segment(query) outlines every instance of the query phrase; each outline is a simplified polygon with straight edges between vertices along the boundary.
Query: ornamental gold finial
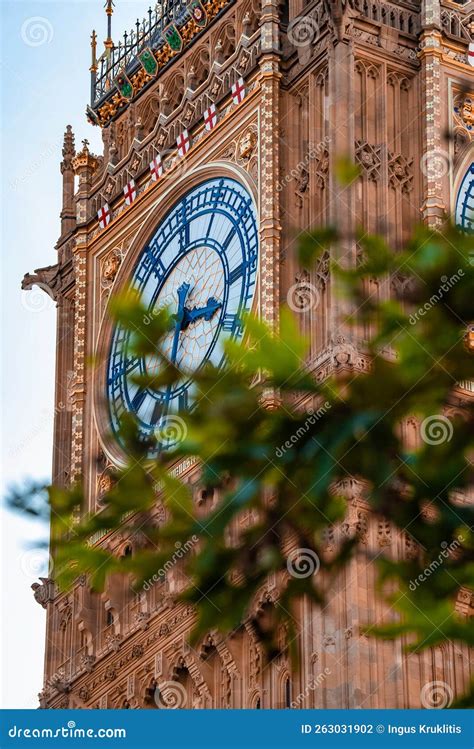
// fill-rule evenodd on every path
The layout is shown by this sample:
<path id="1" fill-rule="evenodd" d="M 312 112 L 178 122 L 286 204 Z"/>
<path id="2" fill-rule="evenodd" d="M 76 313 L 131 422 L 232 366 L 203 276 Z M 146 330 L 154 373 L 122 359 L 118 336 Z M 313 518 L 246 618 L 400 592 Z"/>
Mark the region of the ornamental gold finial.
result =
<path id="1" fill-rule="evenodd" d="M 93 30 L 91 36 L 91 63 L 90 72 L 97 72 L 97 36 L 95 30 Z"/>
<path id="2" fill-rule="evenodd" d="M 107 17 L 107 38 L 104 43 L 105 48 L 110 56 L 110 50 L 112 50 L 114 45 L 112 39 L 111 27 L 114 4 L 113 0 L 106 0 L 105 8 Z"/>

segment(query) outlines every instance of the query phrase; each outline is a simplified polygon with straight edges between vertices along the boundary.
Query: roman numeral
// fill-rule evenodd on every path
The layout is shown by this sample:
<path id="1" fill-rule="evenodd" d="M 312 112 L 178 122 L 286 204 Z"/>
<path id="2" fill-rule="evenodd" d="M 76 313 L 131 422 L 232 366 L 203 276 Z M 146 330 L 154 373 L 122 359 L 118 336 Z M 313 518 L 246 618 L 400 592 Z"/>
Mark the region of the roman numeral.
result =
<path id="1" fill-rule="evenodd" d="M 135 395 L 132 401 L 132 407 L 134 411 L 138 411 L 141 406 L 143 403 L 147 394 L 147 390 L 139 390 Z"/>
<path id="2" fill-rule="evenodd" d="M 229 285 L 231 285 L 237 280 L 242 277 L 246 266 L 246 264 L 242 263 L 241 265 L 235 268 L 230 272 L 229 277 Z"/>
<path id="3" fill-rule="evenodd" d="M 163 405 L 164 405 L 162 401 L 157 401 L 154 406 L 150 422 L 154 426 L 159 420 L 163 412 Z"/>
<path id="4" fill-rule="evenodd" d="M 166 269 L 161 260 L 162 259 L 156 259 L 153 266 L 153 271 L 155 275 L 155 277 L 159 280 L 164 276 Z"/>
<path id="5" fill-rule="evenodd" d="M 235 236 L 236 230 L 235 228 L 231 228 L 233 229 L 231 230 L 222 244 L 222 248 L 225 250 L 227 249 L 234 236 Z"/>
<path id="6" fill-rule="evenodd" d="M 233 332 L 238 323 L 237 317 L 233 314 L 225 314 L 222 325 L 223 330 L 227 332 Z"/>
<path id="7" fill-rule="evenodd" d="M 119 364 L 118 365 L 114 365 L 113 370 L 108 382 L 110 384 L 115 386 L 116 382 L 126 375 L 128 375 L 136 369 L 139 364 L 139 360 L 136 358 L 126 359 L 123 365 Z"/>

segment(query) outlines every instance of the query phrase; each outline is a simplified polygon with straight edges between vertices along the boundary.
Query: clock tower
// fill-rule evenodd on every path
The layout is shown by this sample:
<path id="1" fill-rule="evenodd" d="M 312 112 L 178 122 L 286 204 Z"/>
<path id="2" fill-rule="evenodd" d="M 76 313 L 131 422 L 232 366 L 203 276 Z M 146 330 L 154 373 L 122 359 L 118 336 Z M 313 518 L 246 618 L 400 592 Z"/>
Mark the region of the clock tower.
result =
<path id="1" fill-rule="evenodd" d="M 349 331 L 340 325 L 340 303 L 332 293 L 327 255 L 311 270 L 298 267 L 294 248 L 305 229 L 335 223 L 346 238 L 339 249 L 355 264 L 361 250 L 351 238 L 357 225 L 384 235 L 396 250 L 420 219 L 435 227 L 451 212 L 465 231 L 472 231 L 474 218 L 474 97 L 471 36 L 474 30 L 472 4 L 458 0 L 380 0 L 289 0 L 168 0 L 152 10 L 119 40 L 112 32 L 113 2 L 107 0 L 107 39 L 100 55 L 92 32 L 90 124 L 102 130 L 103 153 L 93 155 L 86 140 L 78 147 L 70 127 L 65 131 L 61 165 L 63 200 L 57 264 L 24 277 L 23 288 L 40 283 L 57 302 L 56 403 L 54 437 L 53 480 L 62 487 L 82 478 L 89 512 L 100 512 L 112 469 L 124 461 L 117 426 L 121 413 L 134 412 L 144 436 L 158 432 L 169 435 L 157 449 L 173 444 L 173 429 L 192 395 L 191 382 L 152 393 L 137 388 L 130 375 L 159 367 L 159 361 L 139 361 L 130 356 L 126 331 L 112 324 L 108 309 L 110 296 L 131 283 L 150 312 L 166 302 L 175 310 L 176 325 L 164 343 L 166 355 L 190 372 L 206 361 L 221 364 L 223 340 L 242 336 L 236 310 L 253 310 L 272 326 L 278 326 L 280 303 L 290 302 L 311 342 L 309 368 L 321 379 L 337 369 L 356 370 L 364 367 L 364 342 L 371 331 Z M 41 707 L 154 708 L 167 704 L 187 708 L 416 708 L 431 700 L 430 684 L 444 683 L 447 703 L 466 688 L 468 653 L 453 643 L 419 654 L 404 654 L 403 643 L 368 640 L 359 626 L 387 614 L 375 594 L 373 567 L 356 559 L 341 577 L 327 608 L 320 610 L 303 601 L 299 613 L 302 663 L 295 673 L 284 656 L 267 665 L 255 633 L 247 622 L 228 638 L 211 631 L 197 650 L 186 644 L 194 612 L 173 598 L 182 585 L 177 568 L 136 596 L 124 580 L 109 580 L 103 593 L 93 593 L 83 577 L 67 592 L 60 592 L 51 578 L 35 585 L 35 597 L 47 610 L 46 658 Z M 368 547 L 402 556 L 414 553 L 410 537 L 371 517 L 357 481 L 347 479 L 348 527 L 362 529 Z M 173 467 L 174 473 L 193 487 L 195 501 L 206 513 L 220 498 L 199 488 L 199 466 L 189 459 Z M 126 522 L 121 532 L 100 535 L 90 541 L 121 555 L 132 554 L 142 541 L 128 533 Z M 341 157 L 349 157 L 360 166 L 360 176 L 348 187 L 337 183 L 334 167 Z M 263 618 L 279 598 L 278 581 L 270 579 L 255 607 Z M 385 296 L 404 279 L 394 278 L 370 291 Z M 456 605 L 467 615 L 472 608 L 472 597 L 467 591 Z M 156 524 L 164 523 L 164 511 L 157 495 Z M 316 288 L 318 305 L 307 305 L 304 300 Z M 472 397 L 468 382 L 460 388 L 462 397 Z M 405 424 L 408 441 L 417 424 Z M 92 357 L 104 366 L 90 368 Z"/>

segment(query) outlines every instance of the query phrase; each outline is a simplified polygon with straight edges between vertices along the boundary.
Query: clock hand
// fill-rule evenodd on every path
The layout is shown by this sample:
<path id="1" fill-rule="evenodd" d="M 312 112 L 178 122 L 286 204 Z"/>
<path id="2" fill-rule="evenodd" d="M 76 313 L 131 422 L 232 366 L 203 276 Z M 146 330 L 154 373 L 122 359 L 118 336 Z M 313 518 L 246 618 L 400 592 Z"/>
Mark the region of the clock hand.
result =
<path id="1" fill-rule="evenodd" d="M 186 298 L 190 288 L 190 284 L 184 282 L 178 289 L 177 293 L 178 295 L 178 308 L 177 312 L 174 316 L 176 323 L 170 360 L 173 365 L 176 361 L 176 358 L 179 341 L 179 335 L 183 327 L 183 323 Z"/>
<path id="2" fill-rule="evenodd" d="M 222 307 L 222 303 L 217 300 L 213 297 L 209 298 L 206 306 L 201 308 L 195 308 L 190 310 L 186 307 L 184 307 L 183 319 L 181 329 L 184 330 L 188 327 L 190 323 L 202 318 L 209 322 L 217 310 Z"/>
<path id="3" fill-rule="evenodd" d="M 184 283 L 178 288 L 178 308 L 177 313 L 173 316 L 176 321 L 175 329 L 170 360 L 175 365 L 180 333 L 186 329 L 190 323 L 198 319 L 203 318 L 209 321 L 216 311 L 222 307 L 222 303 L 218 301 L 213 297 L 209 298 L 206 306 L 202 308 L 196 308 L 190 311 L 185 305 L 186 298 L 190 288 L 190 284 Z M 160 415 L 160 419 L 161 425 L 165 425 L 169 409 L 169 398 L 172 385 L 168 385 L 164 403 L 164 407 Z"/>
<path id="4" fill-rule="evenodd" d="M 175 365 L 177 353 L 179 342 L 179 336 L 182 328 L 186 298 L 190 288 L 190 284 L 184 283 L 177 289 L 178 303 L 178 307 L 177 311 L 173 316 L 176 321 L 170 358 L 170 364 Z M 169 401 L 172 388 L 171 382 L 167 387 L 164 402 L 164 406 L 159 418 L 162 425 L 166 424 L 166 421 L 169 409 Z"/>

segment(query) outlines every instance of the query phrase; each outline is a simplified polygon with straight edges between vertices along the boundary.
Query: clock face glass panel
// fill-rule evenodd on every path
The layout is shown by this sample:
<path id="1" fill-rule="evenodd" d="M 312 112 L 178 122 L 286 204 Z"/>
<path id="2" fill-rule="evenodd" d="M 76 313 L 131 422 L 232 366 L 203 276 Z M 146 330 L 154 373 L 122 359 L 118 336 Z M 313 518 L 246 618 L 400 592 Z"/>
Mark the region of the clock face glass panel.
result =
<path id="1" fill-rule="evenodd" d="M 474 162 L 472 162 L 466 173 L 459 189 L 456 202 L 455 219 L 456 226 L 462 231 L 468 234 L 474 233 Z"/>
<path id="2" fill-rule="evenodd" d="M 218 368 L 225 363 L 223 344 L 227 338 L 239 339 L 243 333 L 241 314 L 251 309 L 255 288 L 258 260 L 258 235 L 255 205 L 250 193 L 236 180 L 215 178 L 197 186 L 181 198 L 163 219 L 151 240 L 141 253 L 132 275 L 131 286 L 151 314 L 166 306 L 175 317 L 175 324 L 160 345 L 160 351 L 184 373 L 179 382 L 159 390 L 139 387 L 132 379 L 141 374 L 158 374 L 163 365 L 159 356 L 138 358 L 130 351 L 130 333 L 118 324 L 113 333 L 107 369 L 107 397 L 111 427 L 117 438 L 121 415 L 128 411 L 136 416 L 141 438 L 157 440 L 157 445 L 148 452 L 152 458 L 160 451 L 174 446 L 180 438 L 179 412 L 191 408 L 194 404 L 192 374 L 208 362 Z"/>

